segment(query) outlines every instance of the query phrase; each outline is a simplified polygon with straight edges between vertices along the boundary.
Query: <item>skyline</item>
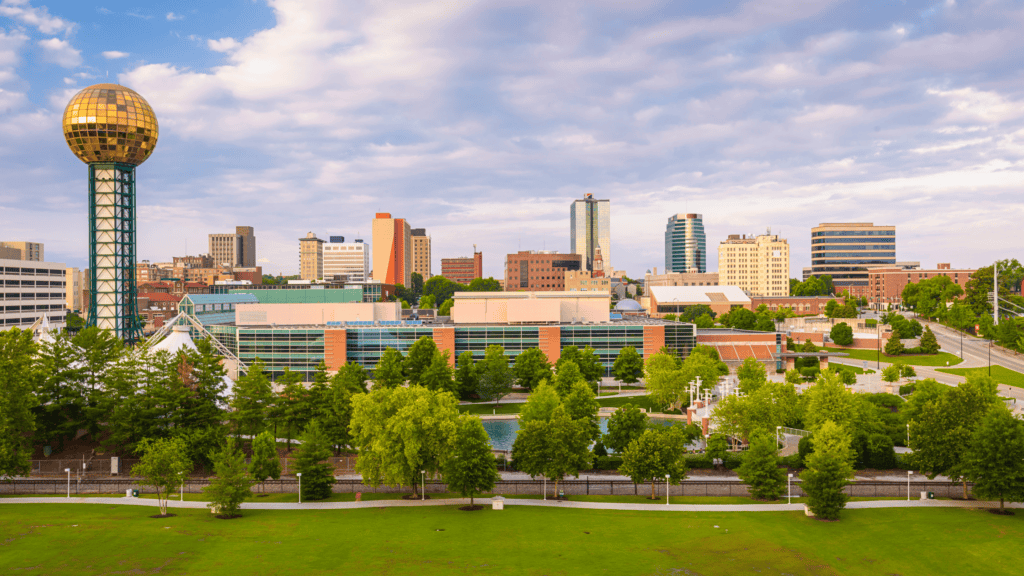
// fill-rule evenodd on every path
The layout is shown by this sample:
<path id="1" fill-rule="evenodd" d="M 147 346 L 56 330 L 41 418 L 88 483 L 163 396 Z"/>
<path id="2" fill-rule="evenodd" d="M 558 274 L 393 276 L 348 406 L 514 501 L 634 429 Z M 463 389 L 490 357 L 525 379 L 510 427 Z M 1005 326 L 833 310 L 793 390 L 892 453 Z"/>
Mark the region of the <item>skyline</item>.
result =
<path id="1" fill-rule="evenodd" d="M 503 255 L 521 250 L 569 250 L 569 205 L 586 193 L 611 201 L 612 266 L 635 277 L 664 264 L 663 226 L 673 213 L 701 212 L 710 241 L 708 269 L 718 269 L 716 245 L 730 234 L 761 234 L 768 227 L 791 243 L 791 278 L 810 263 L 810 228 L 822 222 L 866 222 L 897 226 L 897 259 L 967 268 L 985 265 L 1022 247 L 1013 227 L 1022 210 L 1013 200 L 1022 179 L 1022 67 L 1011 58 L 1024 42 L 1014 31 L 1024 20 L 1024 9 L 1012 3 L 939 2 L 868 8 L 853 2 L 738 3 L 683 8 L 663 2 L 547 6 L 530 2 L 386 7 L 277 0 L 265 4 L 238 0 L 200 11 L 155 1 L 142 13 L 123 1 L 88 7 L 66 2 L 0 0 L 0 133 L 0 165 L 8 176 L 0 195 L 0 225 L 5 240 L 43 242 L 49 260 L 83 268 L 88 250 L 85 168 L 67 150 L 60 136 L 60 115 L 71 95 L 90 84 L 111 80 L 136 90 L 152 104 L 161 123 L 160 150 L 139 174 L 139 260 L 162 261 L 207 249 L 207 235 L 246 225 L 256 228 L 259 262 L 267 274 L 298 272 L 298 239 L 308 231 L 368 239 L 374 212 L 390 212 L 431 234 L 436 270 L 441 258 L 471 255 L 473 243 L 484 253 L 484 276 L 503 277 Z"/>

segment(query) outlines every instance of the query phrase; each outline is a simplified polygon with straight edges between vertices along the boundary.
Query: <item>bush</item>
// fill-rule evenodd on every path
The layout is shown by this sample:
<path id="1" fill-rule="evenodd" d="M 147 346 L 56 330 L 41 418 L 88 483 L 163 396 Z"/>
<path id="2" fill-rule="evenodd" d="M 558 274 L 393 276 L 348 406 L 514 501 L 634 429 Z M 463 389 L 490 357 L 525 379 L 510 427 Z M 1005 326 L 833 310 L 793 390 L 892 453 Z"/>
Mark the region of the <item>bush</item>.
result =
<path id="1" fill-rule="evenodd" d="M 688 469 L 709 469 L 714 468 L 713 458 L 705 454 L 690 454 L 683 458 Z"/>
<path id="2" fill-rule="evenodd" d="M 852 328 L 845 322 L 840 322 L 832 327 L 830 334 L 831 339 L 837 344 L 843 346 L 852 345 L 854 340 Z"/>
<path id="3" fill-rule="evenodd" d="M 799 454 L 793 454 L 788 456 L 782 457 L 779 458 L 779 464 L 786 467 L 791 469 L 795 469 L 802 468 L 803 463 L 801 458 Z"/>
<path id="4" fill-rule="evenodd" d="M 878 323 L 879 322 L 875 319 L 869 319 L 865 320 L 865 326 L 870 328 L 871 327 L 876 327 Z"/>
<path id="5" fill-rule="evenodd" d="M 803 467 L 807 456 L 813 452 L 813 446 L 810 435 L 807 437 L 802 437 L 798 444 L 798 451 L 799 465 L 796 467 Z"/>
<path id="6" fill-rule="evenodd" d="M 894 332 L 887 342 L 884 349 L 885 354 L 889 356 L 898 356 L 907 352 L 904 347 L 897 333 Z"/>
<path id="7" fill-rule="evenodd" d="M 810 381 L 815 380 L 820 372 L 820 367 L 804 367 L 799 370 L 800 374 L 805 380 Z"/>
<path id="8" fill-rule="evenodd" d="M 620 456 L 599 456 L 594 460 L 595 470 L 618 470 L 624 459 Z"/>
<path id="9" fill-rule="evenodd" d="M 916 388 L 915 384 L 904 385 L 899 387 L 899 393 L 902 397 L 913 393 Z"/>
<path id="10" fill-rule="evenodd" d="M 723 460 L 723 466 L 727 469 L 734 470 L 740 467 L 745 459 L 746 452 L 727 452 L 722 460 Z"/>

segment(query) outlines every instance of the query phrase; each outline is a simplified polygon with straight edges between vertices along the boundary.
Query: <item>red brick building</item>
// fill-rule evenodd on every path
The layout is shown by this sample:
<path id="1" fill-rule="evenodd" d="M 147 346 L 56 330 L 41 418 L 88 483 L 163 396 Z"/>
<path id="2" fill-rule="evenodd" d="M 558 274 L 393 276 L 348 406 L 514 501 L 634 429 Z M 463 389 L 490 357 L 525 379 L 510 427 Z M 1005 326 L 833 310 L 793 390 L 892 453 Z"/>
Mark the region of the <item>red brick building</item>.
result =
<path id="1" fill-rule="evenodd" d="M 789 308 L 798 316 L 823 314 L 829 300 L 836 300 L 841 303 L 842 299 L 831 296 L 789 296 L 783 297 L 751 296 L 751 310 L 755 310 L 762 304 L 768 307 L 769 310 L 774 311 Z"/>
<path id="2" fill-rule="evenodd" d="M 902 304 L 902 293 L 906 285 L 941 276 L 946 276 L 964 290 L 967 282 L 976 269 L 952 269 L 948 263 L 938 263 L 936 269 L 928 270 L 908 270 L 897 268 L 877 268 L 868 271 L 868 286 L 860 293 L 852 294 L 856 296 L 867 296 L 869 306 L 876 308 L 885 308 L 888 304 L 897 305 Z"/>
<path id="3" fill-rule="evenodd" d="M 468 285 L 475 279 L 482 278 L 482 252 L 474 252 L 474 257 L 441 258 L 441 275 L 447 279 L 461 284 Z"/>
<path id="4" fill-rule="evenodd" d="M 505 285 L 505 291 L 563 291 L 565 286 L 565 272 L 571 270 L 581 270 L 583 266 L 583 256 L 579 254 L 564 254 L 551 252 L 521 251 L 514 254 L 508 254 L 506 258 Z"/>

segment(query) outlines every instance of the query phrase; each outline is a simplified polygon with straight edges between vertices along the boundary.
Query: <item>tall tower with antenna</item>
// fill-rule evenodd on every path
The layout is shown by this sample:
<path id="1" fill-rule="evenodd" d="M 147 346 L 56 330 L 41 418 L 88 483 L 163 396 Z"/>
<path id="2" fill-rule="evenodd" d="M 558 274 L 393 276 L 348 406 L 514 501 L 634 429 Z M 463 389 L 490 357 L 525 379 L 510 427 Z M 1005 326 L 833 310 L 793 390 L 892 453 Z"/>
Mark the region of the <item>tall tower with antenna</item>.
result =
<path id="1" fill-rule="evenodd" d="M 127 343 L 135 343 L 141 335 L 141 325 L 137 316 L 137 290 L 135 280 L 136 250 L 136 218 L 135 167 L 149 158 L 156 144 L 159 130 L 156 117 L 149 103 L 133 90 L 116 84 L 97 84 L 81 90 L 68 103 L 63 116 L 63 130 L 66 142 L 74 154 L 89 166 L 89 243 L 90 297 L 88 311 L 88 324 L 111 331 Z"/>

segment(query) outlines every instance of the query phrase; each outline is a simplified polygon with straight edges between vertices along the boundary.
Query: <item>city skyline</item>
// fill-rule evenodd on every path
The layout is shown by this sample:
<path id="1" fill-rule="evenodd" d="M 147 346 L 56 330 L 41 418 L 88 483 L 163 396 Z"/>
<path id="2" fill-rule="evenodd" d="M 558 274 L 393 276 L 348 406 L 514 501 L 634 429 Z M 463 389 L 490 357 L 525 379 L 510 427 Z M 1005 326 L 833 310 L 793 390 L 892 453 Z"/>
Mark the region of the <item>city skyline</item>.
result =
<path id="1" fill-rule="evenodd" d="M 530 249 L 570 251 L 564 204 L 587 193 L 615 203 L 612 267 L 637 275 L 664 263 L 660 224 L 673 213 L 702 212 L 712 246 L 734 233 L 761 233 L 769 227 L 792 246 L 790 278 L 810 263 L 810 229 L 821 222 L 883 222 L 899 229 L 898 259 L 976 268 L 1021 249 L 1013 224 L 1021 217 L 1015 193 L 1022 178 L 1020 65 L 1011 58 L 1024 42 L 1014 31 L 1024 17 L 1019 6 L 990 4 L 982 10 L 967 2 L 875 7 L 829 2 L 701 7 L 696 14 L 667 3 L 641 3 L 624 12 L 608 6 L 588 6 L 564 13 L 542 3 L 449 10 L 427 5 L 350 10 L 313 2 L 227 2 L 207 12 L 176 12 L 172 3 L 153 3 L 141 12 L 117 1 L 99 9 L 70 2 L 0 2 L 0 126 L 0 164 L 11 177 L 0 194 L 0 227 L 8 238 L 47 244 L 47 260 L 86 267 L 86 194 L 78 164 L 61 148 L 59 115 L 71 94 L 96 82 L 117 82 L 144 94 L 162 119 L 161 149 L 139 177 L 139 260 L 164 261 L 206 245 L 207 235 L 247 223 L 261 231 L 258 263 L 268 273 L 298 273 L 294 241 L 308 230 L 346 229 L 368 238 L 374 212 L 389 210 L 431 231 L 434 269 L 443 257 L 465 255 L 468 245 L 499 255 Z M 498 257 L 485 262 L 484 276 L 501 277 L 503 263 Z M 718 269 L 716 252 L 710 249 L 708 270 Z"/>

